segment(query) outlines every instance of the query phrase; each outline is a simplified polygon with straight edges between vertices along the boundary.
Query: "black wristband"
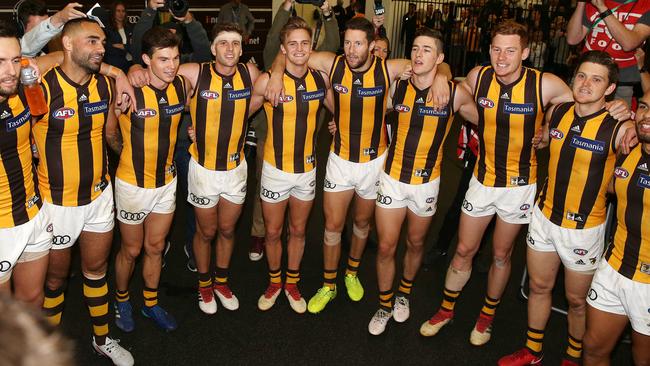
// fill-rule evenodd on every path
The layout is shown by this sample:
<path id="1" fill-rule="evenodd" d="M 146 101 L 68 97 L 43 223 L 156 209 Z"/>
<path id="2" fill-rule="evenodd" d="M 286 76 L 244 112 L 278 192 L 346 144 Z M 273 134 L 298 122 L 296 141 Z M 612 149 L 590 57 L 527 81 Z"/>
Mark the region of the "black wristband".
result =
<path id="1" fill-rule="evenodd" d="M 642 73 L 648 72 L 648 69 L 645 67 L 643 67 L 639 69 L 639 72 Z"/>
<path id="2" fill-rule="evenodd" d="M 599 14 L 599 18 L 603 20 L 608 16 L 613 14 L 613 11 L 610 9 L 608 9 Z"/>

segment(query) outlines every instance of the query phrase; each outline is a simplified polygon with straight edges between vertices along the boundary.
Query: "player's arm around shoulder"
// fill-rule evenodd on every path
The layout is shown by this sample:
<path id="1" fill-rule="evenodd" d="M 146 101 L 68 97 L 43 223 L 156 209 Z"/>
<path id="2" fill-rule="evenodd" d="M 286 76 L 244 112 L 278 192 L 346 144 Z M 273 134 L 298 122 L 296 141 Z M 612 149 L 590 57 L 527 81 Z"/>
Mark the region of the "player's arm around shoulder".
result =
<path id="1" fill-rule="evenodd" d="M 188 96 L 192 94 L 192 93 L 196 88 L 198 83 L 199 73 L 200 75 L 201 64 L 197 63 L 182 63 L 179 67 L 177 74 L 183 77 L 186 81 L 186 87 L 190 87 L 189 88 Z"/>
<path id="2" fill-rule="evenodd" d="M 472 95 L 466 88 L 459 84 L 456 88 L 454 95 L 454 98 L 452 106 L 454 108 L 454 112 L 458 112 L 465 120 L 477 126 L 479 117 L 477 107 Z"/>
<path id="3" fill-rule="evenodd" d="M 545 108 L 548 106 L 555 105 L 566 102 L 573 102 L 573 95 L 571 90 L 565 82 L 557 76 L 551 73 L 541 73 L 542 103 Z"/>
<path id="4" fill-rule="evenodd" d="M 458 85 L 459 89 L 462 88 L 473 98 L 478 79 L 479 73 L 483 66 L 475 66 Z"/>
<path id="5" fill-rule="evenodd" d="M 256 79 L 251 96 L 251 100 L 249 109 L 249 113 L 251 115 L 259 109 L 263 104 L 265 100 L 265 92 L 267 88 L 270 78 L 269 73 L 261 73 Z"/>

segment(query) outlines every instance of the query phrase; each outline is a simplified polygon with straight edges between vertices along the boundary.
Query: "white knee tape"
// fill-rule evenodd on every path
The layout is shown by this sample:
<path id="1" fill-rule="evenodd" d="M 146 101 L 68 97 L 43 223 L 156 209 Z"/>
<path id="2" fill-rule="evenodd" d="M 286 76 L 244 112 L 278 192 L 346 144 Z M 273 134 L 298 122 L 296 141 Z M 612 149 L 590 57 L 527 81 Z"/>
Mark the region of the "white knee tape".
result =
<path id="1" fill-rule="evenodd" d="M 455 291 L 461 291 L 465 285 L 468 281 L 471 275 L 471 269 L 468 271 L 462 271 L 455 269 L 450 265 L 448 269 L 445 282 L 445 286 L 448 290 Z"/>
<path id="2" fill-rule="evenodd" d="M 370 227 L 370 225 L 369 225 L 362 229 L 363 228 L 359 228 L 356 224 L 353 224 L 353 234 L 358 237 L 358 238 L 363 239 L 367 238 L 369 233 Z"/>
<path id="3" fill-rule="evenodd" d="M 327 228 L 324 232 L 324 244 L 328 246 L 332 246 L 339 245 L 341 241 L 341 234 L 340 232 L 336 232 L 328 231 Z"/>

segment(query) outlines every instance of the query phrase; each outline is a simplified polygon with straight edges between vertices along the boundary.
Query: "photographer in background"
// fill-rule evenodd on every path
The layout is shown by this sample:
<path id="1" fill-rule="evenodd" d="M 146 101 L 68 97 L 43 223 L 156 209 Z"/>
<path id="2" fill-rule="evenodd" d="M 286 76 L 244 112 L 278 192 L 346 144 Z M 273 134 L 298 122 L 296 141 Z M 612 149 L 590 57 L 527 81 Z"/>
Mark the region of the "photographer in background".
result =
<path id="1" fill-rule="evenodd" d="M 241 0 L 231 0 L 231 1 L 220 7 L 217 23 L 237 23 L 244 32 L 243 39 L 244 44 L 248 44 L 249 40 L 254 28 L 254 22 L 255 20 L 250 11 L 247 5 L 241 3 Z"/>
<path id="2" fill-rule="evenodd" d="M 184 52 L 181 56 L 181 63 L 190 62 L 207 62 L 211 60 L 212 56 L 210 52 L 211 43 L 208 38 L 207 33 L 200 22 L 196 21 L 191 13 L 188 11 L 182 16 L 177 16 L 172 13 L 172 17 L 178 21 L 178 24 L 182 25 L 182 29 L 186 32 L 191 44 L 192 52 Z M 134 64 L 143 65 L 141 54 L 141 50 L 142 38 L 145 32 L 153 27 L 158 13 L 158 10 L 165 7 L 165 0 L 148 0 L 147 7 L 141 14 L 139 21 L 134 27 L 133 31 L 132 54 Z M 177 29 L 177 27 L 171 27 Z"/>

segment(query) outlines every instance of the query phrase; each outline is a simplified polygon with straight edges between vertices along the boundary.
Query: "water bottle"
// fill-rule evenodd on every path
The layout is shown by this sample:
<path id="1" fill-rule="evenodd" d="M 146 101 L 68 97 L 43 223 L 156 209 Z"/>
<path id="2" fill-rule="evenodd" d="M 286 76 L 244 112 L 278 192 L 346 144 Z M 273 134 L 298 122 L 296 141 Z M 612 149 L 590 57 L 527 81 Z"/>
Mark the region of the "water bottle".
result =
<path id="1" fill-rule="evenodd" d="M 32 116 L 37 116 L 46 114 L 48 111 L 48 107 L 45 100 L 44 94 L 37 77 L 36 72 L 32 66 L 30 65 L 28 60 L 23 58 L 21 61 L 21 72 L 20 77 L 26 99 Z"/>

